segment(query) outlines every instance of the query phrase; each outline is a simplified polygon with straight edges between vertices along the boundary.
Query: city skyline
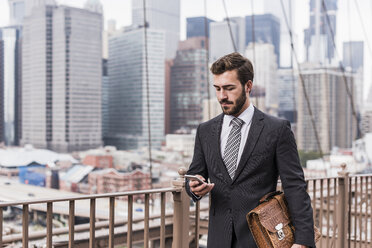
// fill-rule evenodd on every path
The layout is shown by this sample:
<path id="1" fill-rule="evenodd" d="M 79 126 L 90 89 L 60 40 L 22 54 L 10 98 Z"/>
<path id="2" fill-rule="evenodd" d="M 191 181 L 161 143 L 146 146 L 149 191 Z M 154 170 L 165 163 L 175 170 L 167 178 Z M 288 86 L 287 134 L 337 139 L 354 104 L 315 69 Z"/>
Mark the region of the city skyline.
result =
<path id="1" fill-rule="evenodd" d="M 106 144 L 115 145 L 121 149 L 133 149 L 147 145 L 147 136 L 156 143 L 155 147 L 160 147 L 168 130 L 167 119 L 168 112 L 172 113 L 170 123 L 175 116 L 186 117 L 193 105 L 183 108 L 187 102 L 198 102 L 198 97 L 192 101 L 196 88 L 205 84 L 209 79 L 199 83 L 194 77 L 200 68 L 206 69 L 207 64 L 202 62 L 207 54 L 197 56 L 201 64 L 192 70 L 188 52 L 182 55 L 186 68 L 181 70 L 185 77 L 175 78 L 182 74 L 176 71 L 176 66 L 168 67 L 168 63 L 176 65 L 178 57 L 172 60 L 176 47 L 181 54 L 183 42 L 177 44 L 180 38 L 181 0 L 148 0 L 147 12 L 148 31 L 145 39 L 142 32 L 143 10 L 139 1 L 132 0 L 132 24 L 116 30 L 112 22 L 108 31 L 102 33 L 103 7 L 99 0 L 87 0 L 83 10 L 77 6 L 60 5 L 66 1 L 45 0 L 41 1 L 9 0 L 11 11 L 10 22 L 22 24 L 23 8 L 26 12 L 23 25 L 22 48 L 22 137 L 21 144 L 31 143 L 39 147 L 61 150 L 83 149 L 82 140 L 88 141 L 92 133 L 88 130 L 84 137 L 80 137 L 81 133 L 72 133 L 72 126 L 81 128 L 82 119 L 72 118 L 73 112 L 80 113 L 86 107 L 77 104 L 86 104 L 83 84 L 100 84 L 104 78 L 100 79 L 102 60 L 100 46 L 109 52 L 107 63 L 108 80 L 107 89 L 101 96 L 101 90 L 94 91 L 94 100 L 99 106 L 89 108 L 99 123 L 102 115 L 108 116 L 108 133 L 103 138 Z M 283 16 L 274 8 L 279 2 L 273 2 L 273 7 L 268 0 L 263 5 L 266 14 L 243 15 L 238 17 L 230 15 L 230 20 L 210 19 L 209 63 L 230 52 L 238 51 L 251 59 L 255 67 L 254 85 L 263 89 L 264 105 L 252 100 L 258 108 L 278 117 L 279 93 L 279 84 L 277 76 L 278 71 L 291 65 L 281 65 L 281 56 L 292 57 L 288 50 L 288 38 L 283 49 L 281 42 L 283 33 Z M 309 56 L 309 43 L 311 49 L 310 53 L 313 59 L 306 55 L 306 61 L 315 63 L 310 67 L 344 71 L 341 63 L 338 69 L 338 61 L 345 55 L 343 62 L 348 66 L 344 49 L 342 53 L 333 51 L 333 37 L 339 33 L 332 29 L 325 38 L 324 31 L 329 26 L 324 24 L 326 16 L 321 16 L 314 6 L 319 7 L 322 0 L 313 0 L 308 3 L 312 10 L 308 18 L 311 24 L 304 32 L 306 38 L 303 43 L 307 50 L 298 49 L 301 39 L 295 34 L 295 48 L 298 55 L 305 51 Z M 365 50 L 361 50 L 362 55 L 352 54 L 361 58 L 356 91 L 363 93 L 364 79 L 369 82 L 367 78 L 362 76 L 363 68 L 370 68 L 363 60 Z M 195 128 L 201 121 L 201 115 L 197 118 L 193 115 L 170 129 L 174 132 L 189 122 L 194 122 L 189 128 Z M 298 73 L 304 74 L 309 66 L 301 59 L 293 61 L 293 78 Z M 328 0 L 332 11 L 332 27 L 336 29 L 336 18 L 341 20 L 337 12 L 339 0 Z M 291 27 L 298 26 L 293 12 L 298 12 L 293 0 L 285 0 L 293 4 L 286 7 L 292 20 Z M 100 24 L 90 21 L 88 16 L 74 16 L 69 13 L 96 13 Z M 12 80 L 6 78 L 4 85 L 12 89 L 3 91 L 13 96 Z M 103 109 L 102 113 L 98 113 L 103 95 L 109 99 Z M 10 60 L 4 60 L 8 74 L 12 74 L 9 65 L 15 64 Z M 146 123 L 146 112 L 151 116 L 151 132 L 146 128 L 150 123 Z M 87 75 L 79 73 L 79 77 L 71 77 L 73 71 L 82 71 L 91 73 Z M 16 49 L 7 47 L 13 43 L 4 39 L 7 53 Z M 93 132 L 97 140 L 102 139 L 101 132 Z M 100 42 L 101 38 L 108 41 L 108 48 Z M 30 8 L 45 5 L 46 9 L 40 12 L 38 8 Z M 74 145 L 60 143 L 64 138 L 66 142 L 74 141 Z M 8 136 L 12 134 L 8 127 L 4 132 Z M 88 30 L 95 30 L 95 35 L 91 36 Z M 297 111 L 294 106 L 291 110 L 295 116 Z M 95 65 L 99 66 L 98 70 L 91 72 Z M 72 105 L 75 95 L 79 101 Z M 146 91 L 148 81 L 151 91 Z M 179 95 L 175 94 L 178 83 Z M 178 110 L 172 111 L 167 104 Z M 321 33 L 315 24 L 320 25 Z M 370 49 L 368 40 L 365 45 Z M 35 111 L 43 108 L 47 111 Z M 299 65 L 303 70 L 296 70 Z M 356 111 L 363 111 L 362 106 Z M 252 31 L 253 19 L 255 27 Z M 209 98 L 214 98 L 213 92 Z M 170 76 L 170 83 L 166 81 Z M 295 94 L 302 94 L 301 90 Z M 45 21 L 47 26 L 42 25 Z"/>
<path id="2" fill-rule="evenodd" d="M 350 0 L 338 0 L 336 41 L 337 51 L 335 57 L 338 61 L 342 61 L 342 46 L 343 42 L 354 41 L 364 41 L 365 45 L 364 68 L 371 68 L 372 64 L 372 33 L 368 33 L 368 41 L 365 37 L 356 6 L 354 1 L 348 2 Z M 296 48 L 300 62 L 304 62 L 306 58 L 304 40 L 304 31 L 309 25 L 309 14 L 310 0 L 303 0 L 301 1 L 295 1 L 294 22 L 293 32 L 295 37 L 294 44 Z M 273 8 L 281 9 L 280 1 L 273 0 L 261 1 L 254 1 L 253 4 L 249 1 L 237 0 L 227 0 L 226 3 L 229 17 L 244 17 L 252 14 L 251 6 L 253 5 L 255 15 L 272 12 Z M 118 0 L 106 0 L 102 2 L 105 20 L 104 25 L 106 26 L 107 20 L 114 19 L 119 27 L 131 25 L 132 21 L 131 6 L 131 0 L 120 1 Z M 191 0 L 187 1 L 181 0 L 180 13 L 180 35 L 181 40 L 186 40 L 186 17 L 204 16 L 204 3 L 197 0 Z M 226 17 L 222 2 L 218 3 L 212 0 L 207 0 L 207 17 L 216 21 L 221 21 Z M 359 8 L 366 32 L 368 32 L 368 27 L 372 27 L 372 17 L 370 14 L 372 10 L 372 2 L 367 0 L 360 0 L 358 3 Z M 0 0 L 0 28 L 9 24 L 9 13 L 8 0 Z M 365 83 L 363 91 L 365 100 L 369 91 L 369 87 L 372 86 L 372 74 L 370 70 L 364 70 Z M 84 6 L 85 0 L 57 0 L 58 4 L 68 5 L 80 8 Z M 276 6 L 264 6 L 264 3 L 271 3 Z"/>

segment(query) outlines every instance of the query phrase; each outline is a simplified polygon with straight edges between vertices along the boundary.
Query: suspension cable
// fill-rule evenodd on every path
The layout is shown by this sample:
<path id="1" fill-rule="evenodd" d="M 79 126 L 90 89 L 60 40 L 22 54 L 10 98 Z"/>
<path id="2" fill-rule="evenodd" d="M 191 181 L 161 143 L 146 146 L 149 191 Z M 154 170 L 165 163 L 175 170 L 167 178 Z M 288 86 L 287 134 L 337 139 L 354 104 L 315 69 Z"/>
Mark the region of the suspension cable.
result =
<path id="1" fill-rule="evenodd" d="M 255 42 L 255 32 L 254 15 L 254 6 L 253 1 L 255 0 L 251 0 L 251 6 L 252 12 L 251 16 L 252 30 L 251 34 L 252 36 L 252 46 L 253 60 L 253 64 L 256 65 L 256 59 Z M 259 107 L 259 96 L 258 93 L 255 99 L 255 104 L 258 109 Z M 266 95 L 266 88 L 265 90 L 265 97 Z M 259 94 L 259 91 L 258 92 Z"/>
<path id="2" fill-rule="evenodd" d="M 209 33 L 209 24 L 207 18 L 207 5 L 206 0 L 204 0 L 204 31 L 205 41 L 206 59 L 206 76 L 207 84 L 206 82 L 207 90 L 207 96 L 208 114 L 208 120 L 211 119 L 211 115 L 210 90 L 209 70 L 209 40 L 210 40 L 208 35 Z"/>
<path id="3" fill-rule="evenodd" d="M 234 51 L 235 52 L 237 52 L 237 50 L 233 35 L 230 23 L 230 21 L 227 10 L 225 2 L 225 0 L 222 0 L 225 13 L 226 17 L 226 20 L 228 25 L 231 41 L 233 45 Z"/>
<path id="4" fill-rule="evenodd" d="M 144 18 L 143 16 L 144 24 L 144 35 L 145 55 L 145 71 L 146 87 L 146 91 L 147 97 L 146 95 L 147 105 L 147 114 L 148 134 L 148 143 L 149 161 L 150 179 L 150 183 L 151 189 L 153 188 L 152 179 L 152 154 L 151 147 L 152 149 L 151 142 L 151 130 L 150 109 L 149 88 L 148 67 L 148 54 L 147 33 L 147 29 L 148 25 L 146 17 L 146 0 L 143 0 L 143 12 Z"/>

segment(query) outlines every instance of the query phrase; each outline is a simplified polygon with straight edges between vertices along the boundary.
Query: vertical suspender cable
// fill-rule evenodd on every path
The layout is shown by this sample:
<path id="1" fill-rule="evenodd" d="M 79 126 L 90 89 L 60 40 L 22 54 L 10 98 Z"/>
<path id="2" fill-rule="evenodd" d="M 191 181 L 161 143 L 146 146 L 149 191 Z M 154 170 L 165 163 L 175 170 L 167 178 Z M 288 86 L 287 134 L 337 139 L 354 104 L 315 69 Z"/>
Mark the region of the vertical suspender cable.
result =
<path id="1" fill-rule="evenodd" d="M 296 97 L 297 91 L 296 93 L 295 82 L 295 74 L 293 64 L 293 52 L 291 48 L 290 66 L 292 70 L 292 91 L 293 95 L 292 99 L 293 103 L 293 118 L 294 122 L 297 122 L 297 112 Z M 291 29 L 292 27 L 292 7 L 291 0 L 288 0 L 289 12 L 290 13 L 289 18 L 289 25 Z"/>
<path id="2" fill-rule="evenodd" d="M 325 55 L 321 58 L 324 59 L 320 62 L 324 65 L 323 66 L 325 73 L 325 81 L 326 79 L 325 88 L 325 94 L 328 98 L 329 96 L 330 89 L 332 86 L 332 80 L 330 83 L 328 69 L 327 67 L 328 59 Z M 333 131 L 331 127 L 332 123 L 330 122 L 332 121 L 331 114 L 331 106 L 328 106 L 330 107 L 326 110 L 327 112 L 327 125 L 329 129 L 328 134 L 328 147 L 331 148 L 332 140 L 332 131 Z M 320 29 L 319 27 L 319 32 L 322 32 L 325 34 L 326 33 L 325 26 L 323 25 L 321 25 Z M 324 13 L 323 9 L 320 9 L 320 16 L 322 17 Z M 321 31 L 320 30 L 321 27 Z"/>
<path id="3" fill-rule="evenodd" d="M 206 0 L 204 0 L 204 27 L 205 41 L 206 59 L 206 76 L 207 84 L 206 82 L 207 91 L 207 95 L 208 113 L 208 119 L 211 119 L 211 112 L 210 93 L 209 66 L 209 42 L 210 38 L 208 34 L 209 34 L 209 24 L 207 18 L 207 5 Z"/>
<path id="4" fill-rule="evenodd" d="M 231 41 L 233 45 L 234 51 L 235 52 L 237 52 L 237 50 L 233 35 L 230 23 L 230 21 L 227 10 L 225 2 L 225 0 L 222 0 L 225 13 L 226 17 L 226 20 L 228 25 Z"/>
<path id="5" fill-rule="evenodd" d="M 150 109 L 149 88 L 148 67 L 148 54 L 147 33 L 147 28 L 148 26 L 146 16 L 146 0 L 143 0 L 143 12 L 144 18 L 143 16 L 144 24 L 144 35 L 145 55 L 145 72 L 146 88 L 147 112 L 147 116 L 148 122 L 147 120 L 148 128 L 148 145 L 149 159 L 150 179 L 150 183 L 151 189 L 153 188 L 152 181 L 152 158 L 151 147 L 152 149 L 151 142 L 151 128 L 150 113 Z"/>
<path id="6" fill-rule="evenodd" d="M 252 27 L 252 33 L 251 31 L 252 37 L 252 44 L 253 52 L 252 50 L 253 56 L 253 65 L 256 66 L 255 46 L 255 32 L 254 15 L 254 8 L 253 1 L 255 0 L 251 0 L 251 5 L 252 13 L 251 17 Z M 258 90 L 257 94 L 255 104 L 258 109 L 259 107 L 259 97 L 260 92 Z"/>

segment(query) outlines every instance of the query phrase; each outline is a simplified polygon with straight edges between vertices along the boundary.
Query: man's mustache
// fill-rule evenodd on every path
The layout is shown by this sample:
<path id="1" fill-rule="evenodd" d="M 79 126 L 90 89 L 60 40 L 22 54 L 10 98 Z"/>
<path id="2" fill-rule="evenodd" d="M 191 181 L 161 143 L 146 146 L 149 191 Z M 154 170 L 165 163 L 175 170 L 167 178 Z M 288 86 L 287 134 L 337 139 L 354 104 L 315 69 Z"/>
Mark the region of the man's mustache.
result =
<path id="1" fill-rule="evenodd" d="M 232 104 L 234 103 L 225 99 L 224 99 L 220 101 L 219 100 L 220 104 L 226 103 L 227 104 Z"/>

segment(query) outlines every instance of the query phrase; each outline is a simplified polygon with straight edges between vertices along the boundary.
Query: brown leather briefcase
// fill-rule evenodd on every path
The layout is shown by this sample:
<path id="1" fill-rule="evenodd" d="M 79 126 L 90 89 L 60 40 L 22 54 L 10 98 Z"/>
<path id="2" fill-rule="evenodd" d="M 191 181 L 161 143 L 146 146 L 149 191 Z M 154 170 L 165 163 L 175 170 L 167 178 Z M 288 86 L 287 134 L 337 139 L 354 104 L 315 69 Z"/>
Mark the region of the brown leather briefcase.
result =
<path id="1" fill-rule="evenodd" d="M 294 243 L 294 227 L 291 222 L 289 213 L 284 195 L 284 193 L 280 191 L 276 191 L 267 194 L 261 198 L 260 203 L 257 207 L 249 212 L 246 217 L 248 222 L 249 227 L 257 245 L 260 248 L 290 248 Z M 320 232 L 314 225 L 315 239 L 315 243 L 320 237 Z"/>

